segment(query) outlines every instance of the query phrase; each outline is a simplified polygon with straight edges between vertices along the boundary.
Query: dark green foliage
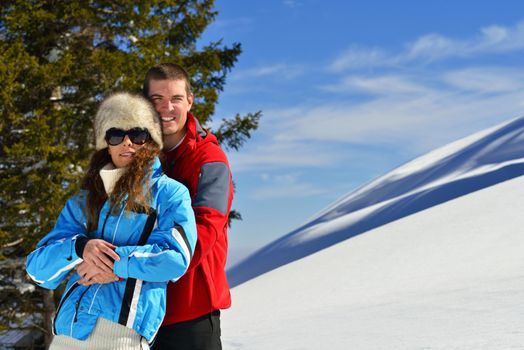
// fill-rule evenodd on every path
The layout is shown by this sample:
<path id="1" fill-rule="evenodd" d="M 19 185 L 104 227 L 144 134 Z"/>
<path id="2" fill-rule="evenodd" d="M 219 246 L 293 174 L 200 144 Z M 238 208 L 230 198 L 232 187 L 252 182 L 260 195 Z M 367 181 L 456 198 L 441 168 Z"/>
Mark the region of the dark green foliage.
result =
<path id="1" fill-rule="evenodd" d="M 261 111 L 254 113 L 250 113 L 242 118 L 238 113 L 234 119 L 224 121 L 223 123 L 215 133 L 220 142 L 227 148 L 237 150 L 241 147 L 246 140 L 250 138 L 252 130 L 258 127 L 259 120 L 262 114 Z"/>
<path id="2" fill-rule="evenodd" d="M 236 210 L 231 210 L 228 219 L 228 226 L 231 226 L 232 221 L 235 220 L 242 220 L 242 217 L 240 213 Z"/>
<path id="3" fill-rule="evenodd" d="M 140 92 L 143 77 L 150 66 L 162 62 L 176 62 L 185 67 L 193 78 L 193 91 L 197 98 L 192 110 L 204 125 L 211 120 L 220 91 L 224 88 L 227 74 L 233 67 L 241 50 L 240 44 L 223 45 L 221 41 L 209 43 L 198 51 L 196 43 L 203 31 L 216 18 L 212 0 L 167 1 L 163 0 L 99 0 L 81 1 L 37 0 L 2 0 L 0 7 L 0 200 L 0 259 L 13 259 L 23 256 L 33 249 L 37 241 L 51 229 L 66 200 L 78 190 L 78 180 L 82 176 L 93 148 L 92 131 L 92 120 L 100 99 L 115 91 L 124 90 Z M 259 112 L 241 119 L 238 115 L 231 121 L 225 121 L 219 132 L 227 147 L 237 149 L 258 125 Z M 1 324 L 5 325 L 7 319 L 0 315 Z M 16 250 L 11 246 L 16 241 Z"/>

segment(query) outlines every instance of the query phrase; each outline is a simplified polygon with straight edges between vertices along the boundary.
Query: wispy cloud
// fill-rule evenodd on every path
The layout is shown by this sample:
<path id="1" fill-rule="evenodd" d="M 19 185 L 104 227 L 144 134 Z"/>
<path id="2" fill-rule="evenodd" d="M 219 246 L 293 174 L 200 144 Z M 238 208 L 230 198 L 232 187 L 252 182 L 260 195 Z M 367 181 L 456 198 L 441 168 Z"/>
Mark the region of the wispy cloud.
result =
<path id="1" fill-rule="evenodd" d="M 378 48 L 356 48 L 336 59 L 330 67 L 335 74 L 325 74 L 317 89 L 323 92 L 310 100 L 288 106 L 265 108 L 261 105 L 264 116 L 257 134 L 258 139 L 240 153 L 232 155 L 234 166 L 243 171 L 258 169 L 289 169 L 293 167 L 310 167 L 319 168 L 338 165 L 370 147 L 386 147 L 415 156 L 505 120 L 524 114 L 524 71 L 518 63 L 511 66 L 497 65 L 483 59 L 488 55 L 524 49 L 524 21 L 512 27 L 494 26 L 482 28 L 479 35 L 469 39 L 448 38 L 437 34 L 425 35 L 405 46 L 402 52 L 393 56 Z M 254 76 L 275 75 L 289 65 L 279 64 L 243 72 Z M 454 57 L 465 57 L 459 65 L 442 61 Z M 364 69 L 367 64 L 382 66 L 380 70 Z M 412 68 L 409 62 L 424 62 Z M 441 63 L 437 65 L 433 64 L 438 59 Z"/>
<path id="2" fill-rule="evenodd" d="M 407 64 L 413 62 L 427 63 L 450 58 L 462 58 L 485 54 L 497 54 L 524 49 L 524 20 L 511 27 L 495 25 L 481 28 L 478 34 L 470 38 L 464 39 L 457 39 L 446 37 L 436 33 L 426 34 L 405 45 L 405 49 L 398 53 L 388 53 L 378 48 L 364 48 L 352 47 L 333 60 L 327 69 L 333 72 L 338 72 L 366 67 L 388 67 Z"/>
<path id="3" fill-rule="evenodd" d="M 391 63 L 389 55 L 384 51 L 378 48 L 366 48 L 352 47 L 344 52 L 331 63 L 328 68 L 330 71 L 337 72 L 343 71 L 347 69 L 356 69 L 368 67 L 388 65 Z"/>
<path id="4" fill-rule="evenodd" d="M 464 40 L 458 40 L 441 36 L 437 34 L 432 34 L 423 36 L 407 46 L 407 51 L 397 58 L 402 61 L 408 61 L 418 59 L 422 59 L 437 60 L 452 57 L 464 57 L 481 54 L 495 54 L 524 49 L 524 22 L 520 22 L 513 27 L 507 27 L 495 25 L 482 28 L 477 36 Z"/>
<path id="5" fill-rule="evenodd" d="M 423 85 L 419 83 L 414 79 L 408 76 L 392 75 L 386 75 L 374 77 L 370 77 L 351 75 L 334 84 L 322 86 L 320 88 L 327 91 L 334 92 L 363 92 L 371 94 L 389 94 L 393 93 L 398 95 L 403 94 L 419 95 L 427 92 L 427 88 Z"/>
<path id="6" fill-rule="evenodd" d="M 440 142 L 449 142 L 455 137 L 465 136 L 474 124 L 480 126 L 510 118 L 522 113 L 524 105 L 524 73 L 517 69 L 485 68 L 472 68 L 461 70 L 453 70 L 431 75 L 425 75 L 419 82 L 416 77 L 393 77 L 389 76 L 369 78 L 348 78 L 342 86 L 352 93 L 361 92 L 376 94 L 378 96 L 362 101 L 354 101 L 350 103 L 340 101 L 298 111 L 294 109 L 293 115 L 283 121 L 282 130 L 293 130 L 293 133 L 275 132 L 274 140 L 311 140 L 369 144 L 396 144 L 400 146 L 417 145 L 438 146 Z M 318 119 L 327 120 L 325 127 L 318 128 Z"/>
<path id="7" fill-rule="evenodd" d="M 452 70 L 425 75 L 423 79 L 408 75 L 384 76 L 368 78 L 363 76 L 346 78 L 339 93 L 366 93 L 372 96 L 368 99 L 361 100 L 333 99 L 321 104 L 296 106 L 287 109 L 267 110 L 258 136 L 264 143 L 257 142 L 238 154 L 231 154 L 234 165 L 240 170 L 300 167 L 324 167 L 342 163 L 352 153 L 351 147 L 382 145 L 419 154 L 499 122 L 520 115 L 524 109 L 524 72 L 520 70 L 486 67 L 478 67 L 459 70 Z"/>
<path id="8" fill-rule="evenodd" d="M 302 180 L 300 173 L 293 173 L 276 175 L 272 175 L 264 172 L 261 176 L 261 186 L 257 186 L 251 195 L 252 198 L 256 200 L 261 200 L 281 198 L 288 198 L 292 197 L 297 198 L 321 195 L 327 192 L 325 189 L 321 189 L 310 183 Z"/>
<path id="9" fill-rule="evenodd" d="M 488 93 L 509 93 L 517 91 L 524 87 L 524 70 L 517 69 L 499 68 L 497 67 L 489 69 L 477 67 L 454 71 L 449 71 L 442 75 L 442 81 L 458 89 L 471 92 Z"/>
<path id="10" fill-rule="evenodd" d="M 231 76 L 230 80 L 240 80 L 257 78 L 266 77 L 273 77 L 287 79 L 293 79 L 300 76 L 304 73 L 304 67 L 300 65 L 291 65 L 279 63 L 276 64 L 261 66 L 249 69 L 239 70 L 235 71 Z"/>
<path id="11" fill-rule="evenodd" d="M 371 75 L 353 74 L 342 77 L 338 82 L 321 86 L 319 89 L 340 94 L 349 94 L 362 93 L 372 95 L 389 95 L 392 99 L 407 95 L 412 99 L 417 96 L 441 93 L 445 94 L 454 93 L 479 93 L 490 94 L 512 92 L 523 87 L 524 70 L 518 69 L 493 66 L 485 67 L 478 66 L 461 69 L 450 69 L 439 71 L 429 71 L 413 73 L 408 71 L 401 74 L 385 73 L 381 75 Z"/>
<path id="12" fill-rule="evenodd" d="M 337 155 L 313 144 L 297 139 L 293 141 L 279 140 L 275 141 L 272 135 L 257 135 L 265 140 L 263 143 L 258 143 L 253 147 L 247 147 L 240 153 L 231 153 L 229 156 L 233 172 L 239 171 L 263 169 L 306 167 L 320 167 L 335 163 L 339 159 Z M 274 132 L 273 128 L 269 128 Z"/>

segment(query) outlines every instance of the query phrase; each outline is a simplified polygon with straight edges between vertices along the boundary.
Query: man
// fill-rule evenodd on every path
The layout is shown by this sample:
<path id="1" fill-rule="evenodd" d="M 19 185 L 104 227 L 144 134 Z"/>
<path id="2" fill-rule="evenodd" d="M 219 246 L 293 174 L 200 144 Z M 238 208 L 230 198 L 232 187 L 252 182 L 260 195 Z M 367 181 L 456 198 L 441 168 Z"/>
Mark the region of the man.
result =
<path id="1" fill-rule="evenodd" d="M 163 155 L 164 172 L 170 177 L 184 184 L 189 189 L 196 218 L 198 239 L 196 249 L 187 273 L 176 282 L 168 284 L 167 303 L 167 310 L 165 318 L 154 345 L 154 349 L 196 350 L 201 349 L 210 350 L 221 349 L 220 330 L 220 310 L 230 307 L 231 302 L 230 293 L 225 273 L 225 266 L 227 254 L 227 226 L 233 195 L 232 179 L 227 158 L 214 135 L 204 130 L 190 111 L 194 100 L 188 75 L 182 67 L 171 63 L 163 63 L 152 68 L 147 72 L 144 82 L 143 93 L 154 105 L 162 121 L 164 146 Z"/>

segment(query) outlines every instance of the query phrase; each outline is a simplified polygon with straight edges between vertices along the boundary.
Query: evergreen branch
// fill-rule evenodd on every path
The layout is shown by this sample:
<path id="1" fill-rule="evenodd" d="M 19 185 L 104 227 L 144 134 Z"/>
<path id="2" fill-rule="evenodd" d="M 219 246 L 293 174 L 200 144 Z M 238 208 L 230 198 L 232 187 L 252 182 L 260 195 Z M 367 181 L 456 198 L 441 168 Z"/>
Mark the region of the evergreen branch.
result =
<path id="1" fill-rule="evenodd" d="M 226 148 L 238 151 L 247 140 L 251 137 L 251 133 L 258 128 L 260 118 L 263 112 L 259 111 L 255 113 L 249 113 L 242 118 L 238 113 L 233 120 L 225 120 L 215 133 L 220 143 Z"/>

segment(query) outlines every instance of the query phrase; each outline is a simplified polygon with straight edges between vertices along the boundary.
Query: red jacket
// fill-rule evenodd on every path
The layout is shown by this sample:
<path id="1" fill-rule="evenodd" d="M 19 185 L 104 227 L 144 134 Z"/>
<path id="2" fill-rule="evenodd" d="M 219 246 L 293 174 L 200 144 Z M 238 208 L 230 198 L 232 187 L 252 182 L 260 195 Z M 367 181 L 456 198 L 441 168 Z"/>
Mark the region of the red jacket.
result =
<path id="1" fill-rule="evenodd" d="M 198 238 L 196 248 L 187 272 L 176 283 L 169 283 L 167 293 L 167 310 L 163 325 L 167 325 L 196 318 L 215 310 L 228 308 L 231 304 L 231 299 L 225 271 L 228 243 L 227 234 L 228 218 L 233 197 L 233 187 L 231 174 L 227 158 L 214 135 L 202 129 L 192 114 L 188 112 L 187 121 L 187 131 L 184 139 L 178 147 L 163 154 L 164 171 L 170 177 L 182 183 L 189 189 L 196 218 Z"/>

